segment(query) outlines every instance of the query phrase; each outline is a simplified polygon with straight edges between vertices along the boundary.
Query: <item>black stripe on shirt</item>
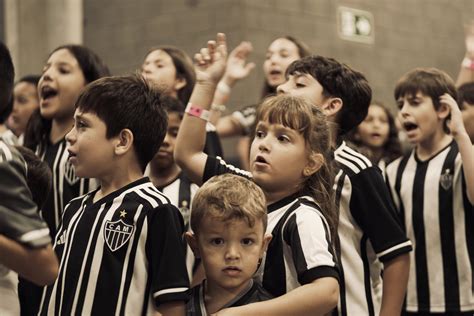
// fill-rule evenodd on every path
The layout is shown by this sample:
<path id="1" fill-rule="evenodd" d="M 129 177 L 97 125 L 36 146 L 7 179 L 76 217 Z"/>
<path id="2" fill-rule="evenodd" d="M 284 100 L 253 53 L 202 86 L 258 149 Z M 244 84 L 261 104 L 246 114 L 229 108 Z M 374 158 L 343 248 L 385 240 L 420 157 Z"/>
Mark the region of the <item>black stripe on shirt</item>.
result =
<path id="1" fill-rule="evenodd" d="M 420 310 L 429 310 L 430 302 L 430 293 L 428 275 L 428 269 L 426 252 L 423 250 L 426 249 L 425 231 L 423 214 L 424 212 L 424 182 L 427 170 L 428 163 L 420 164 L 416 170 L 414 181 L 412 197 L 412 210 L 413 208 L 412 217 L 414 235 L 416 242 L 415 252 L 417 283 L 416 282 Z"/>
<path id="2" fill-rule="evenodd" d="M 453 145 L 450 149 L 444 162 L 442 170 L 442 176 L 449 174 L 451 177 L 451 184 L 449 188 L 444 189 L 440 182 L 439 187 L 439 206 L 438 208 L 439 214 L 441 246 L 444 275 L 444 280 L 445 288 L 450 290 L 444 292 L 446 305 L 450 305 L 450 311 L 460 312 L 459 299 L 459 283 L 457 267 L 455 235 L 454 228 L 453 199 L 453 185 L 452 180 L 454 177 L 455 160 L 458 153 L 457 146 Z"/>

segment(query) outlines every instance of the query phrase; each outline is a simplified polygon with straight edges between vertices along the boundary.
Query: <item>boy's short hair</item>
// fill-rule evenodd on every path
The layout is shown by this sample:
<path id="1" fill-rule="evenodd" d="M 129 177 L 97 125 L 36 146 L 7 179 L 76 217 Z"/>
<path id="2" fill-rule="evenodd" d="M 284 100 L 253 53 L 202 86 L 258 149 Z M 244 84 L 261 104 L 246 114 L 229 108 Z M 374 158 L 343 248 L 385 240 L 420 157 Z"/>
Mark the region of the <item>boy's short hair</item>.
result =
<path id="1" fill-rule="evenodd" d="M 52 186 L 52 174 L 51 170 L 46 162 L 41 160 L 33 151 L 27 148 L 20 146 L 15 146 L 24 159 L 27 165 L 27 176 L 26 178 L 28 187 L 32 195 L 33 200 L 39 208 L 42 208 L 44 204 Z"/>
<path id="2" fill-rule="evenodd" d="M 12 99 L 14 76 L 15 76 L 13 63 L 11 57 L 10 53 L 8 49 L 4 43 L 0 41 L 0 123 L 6 120 L 6 119 L 10 113 L 13 106 L 13 97 Z"/>
<path id="3" fill-rule="evenodd" d="M 256 222 L 261 220 L 265 231 L 267 224 L 267 216 L 265 195 L 260 187 L 250 180 L 243 177 L 231 174 L 224 174 L 213 177 L 201 186 L 193 198 L 191 212 L 191 228 L 195 234 L 199 234 L 201 222 L 204 217 L 212 217 L 223 222 L 236 219 L 245 220 L 251 228 Z"/>
<path id="4" fill-rule="evenodd" d="M 457 100 L 457 93 L 454 81 L 452 79 L 448 74 L 441 70 L 434 68 L 415 68 L 401 77 L 397 83 L 394 92 L 395 100 L 407 96 L 414 96 L 419 92 L 426 96 L 430 97 L 433 103 L 435 110 L 438 110 L 441 104 L 439 99 L 443 94 L 447 93 Z M 446 133 L 449 133 L 449 129 L 447 126 L 447 121 L 450 117 L 450 115 L 444 120 L 443 128 Z"/>
<path id="5" fill-rule="evenodd" d="M 185 107 L 184 105 L 179 99 L 166 95 L 163 94 L 161 98 L 161 103 L 166 112 L 173 112 L 178 113 L 181 119 L 184 115 Z"/>
<path id="6" fill-rule="evenodd" d="M 462 85 L 458 88 L 458 105 L 462 107 L 464 102 L 465 102 L 472 106 L 474 105 L 474 82 L 470 82 Z"/>
<path id="7" fill-rule="evenodd" d="M 360 124 L 366 117 L 371 100 L 372 94 L 371 88 L 367 80 L 363 74 L 351 68 L 345 64 L 339 62 L 334 59 L 321 56 L 314 55 L 302 58 L 292 63 L 288 68 L 286 74 L 291 75 L 296 73 L 309 74 L 319 82 L 323 88 L 323 96 L 328 97 L 336 97 L 342 99 L 343 105 L 337 116 L 337 122 L 339 126 L 338 136 L 342 136 Z"/>
<path id="8" fill-rule="evenodd" d="M 97 80 L 88 85 L 78 99 L 76 103 L 76 108 L 85 113 L 94 113 L 105 123 L 107 131 L 105 137 L 110 138 L 116 136 L 124 129 L 130 129 L 134 136 L 133 146 L 140 165 L 143 170 L 159 149 L 164 139 L 167 127 L 167 116 L 161 104 L 161 98 L 162 94 L 159 90 L 151 88 L 146 81 L 141 75 L 135 74 L 134 75 L 105 77 Z"/>

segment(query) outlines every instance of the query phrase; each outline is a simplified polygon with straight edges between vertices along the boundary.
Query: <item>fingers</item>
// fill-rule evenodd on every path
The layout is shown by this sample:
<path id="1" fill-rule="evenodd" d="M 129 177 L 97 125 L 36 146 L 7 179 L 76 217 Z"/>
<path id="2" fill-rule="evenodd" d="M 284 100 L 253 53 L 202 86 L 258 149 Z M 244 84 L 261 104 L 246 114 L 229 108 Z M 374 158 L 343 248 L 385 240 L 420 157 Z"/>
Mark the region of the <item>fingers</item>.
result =
<path id="1" fill-rule="evenodd" d="M 439 99 L 441 103 L 445 103 L 446 104 L 450 107 L 451 111 L 456 109 L 459 110 L 457 103 L 452 96 L 446 93 L 442 95 Z"/>
<path id="2" fill-rule="evenodd" d="M 226 58 L 227 56 L 227 48 L 226 37 L 224 33 L 218 33 L 217 36 L 217 52 L 222 56 L 220 57 Z"/>

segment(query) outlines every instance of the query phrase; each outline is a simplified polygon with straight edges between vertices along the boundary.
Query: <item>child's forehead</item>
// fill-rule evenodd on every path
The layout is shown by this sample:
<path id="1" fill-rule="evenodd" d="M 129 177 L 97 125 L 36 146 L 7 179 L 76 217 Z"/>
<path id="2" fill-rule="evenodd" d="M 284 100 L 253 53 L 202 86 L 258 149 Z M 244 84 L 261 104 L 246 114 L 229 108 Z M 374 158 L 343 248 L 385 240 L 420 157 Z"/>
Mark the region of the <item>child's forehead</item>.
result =
<path id="1" fill-rule="evenodd" d="M 399 99 L 408 99 L 423 98 L 430 97 L 422 91 L 420 90 L 414 90 L 412 91 L 408 91 L 403 94 L 402 93 L 399 97 Z"/>

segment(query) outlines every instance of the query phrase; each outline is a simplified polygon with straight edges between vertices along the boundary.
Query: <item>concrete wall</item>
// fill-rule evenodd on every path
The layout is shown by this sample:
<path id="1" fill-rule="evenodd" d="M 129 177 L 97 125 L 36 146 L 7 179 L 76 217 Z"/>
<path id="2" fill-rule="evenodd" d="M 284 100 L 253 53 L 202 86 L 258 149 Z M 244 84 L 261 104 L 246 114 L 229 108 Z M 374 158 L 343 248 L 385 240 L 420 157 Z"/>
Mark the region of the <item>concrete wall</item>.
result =
<path id="1" fill-rule="evenodd" d="M 465 50 L 463 24 L 474 18 L 474 0 L 253 0 L 0 0 L 5 2 L 5 30 L 7 42 L 15 56 L 18 74 L 40 71 L 47 54 L 51 49 L 64 42 L 82 42 L 97 52 L 107 63 L 114 74 L 131 72 L 139 67 L 147 50 L 154 45 L 165 44 L 176 45 L 192 56 L 208 39 L 213 38 L 218 31 L 227 33 L 231 48 L 243 40 L 252 41 L 255 50 L 251 58 L 258 66 L 246 81 L 237 85 L 230 102 L 231 108 L 258 102 L 263 81 L 262 66 L 266 49 L 272 39 L 282 35 L 292 35 L 308 43 L 315 53 L 336 58 L 365 73 L 374 89 L 374 98 L 393 106 L 392 91 L 395 83 L 402 74 L 415 67 L 439 67 L 455 78 Z M 375 39 L 374 44 L 363 44 L 340 39 L 337 32 L 337 8 L 343 6 L 369 11 L 374 15 Z"/>

